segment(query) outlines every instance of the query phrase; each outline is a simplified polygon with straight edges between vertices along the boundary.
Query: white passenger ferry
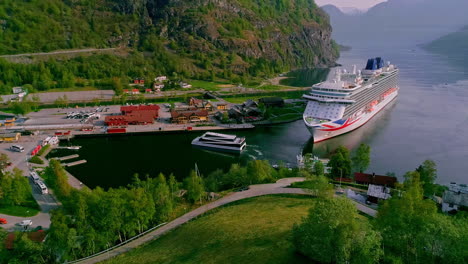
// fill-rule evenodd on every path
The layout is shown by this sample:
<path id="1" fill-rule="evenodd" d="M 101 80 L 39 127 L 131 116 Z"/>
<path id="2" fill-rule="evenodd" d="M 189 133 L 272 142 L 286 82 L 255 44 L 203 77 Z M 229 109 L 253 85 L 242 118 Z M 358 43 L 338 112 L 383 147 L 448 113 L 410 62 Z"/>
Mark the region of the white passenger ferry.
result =
<path id="1" fill-rule="evenodd" d="M 201 136 L 196 138 L 192 141 L 192 145 L 199 147 L 214 150 L 234 152 L 240 152 L 244 150 L 246 146 L 246 141 L 244 137 L 238 137 L 234 135 L 230 135 L 218 133 L 211 132 L 207 132 Z"/>
<path id="2" fill-rule="evenodd" d="M 353 70 L 349 73 L 345 70 L 337 70 L 336 74 L 334 79 L 313 85 L 312 90 L 302 97 L 309 101 L 303 115 L 303 119 L 307 127 L 313 136 L 315 142 L 323 141 L 342 134 L 350 132 L 363 125 L 397 97 L 399 89 L 398 84 L 398 79 L 399 69 L 390 63 L 385 64 L 383 58 L 377 57 L 368 60 L 366 68 L 361 71 L 356 71 L 356 66 L 353 66 Z"/>

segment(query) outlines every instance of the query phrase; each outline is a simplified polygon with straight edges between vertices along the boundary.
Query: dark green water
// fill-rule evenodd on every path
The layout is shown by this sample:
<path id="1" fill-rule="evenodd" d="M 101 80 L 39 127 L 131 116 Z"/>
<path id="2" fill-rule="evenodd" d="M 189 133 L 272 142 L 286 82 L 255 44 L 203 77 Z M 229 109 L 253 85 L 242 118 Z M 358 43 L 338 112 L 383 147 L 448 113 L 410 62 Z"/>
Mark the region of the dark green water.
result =
<path id="1" fill-rule="evenodd" d="M 88 138 L 75 138 L 69 144 L 83 146 L 79 151 L 65 150 L 55 150 L 49 155 L 54 156 L 62 156 L 77 153 L 81 156 L 77 159 L 86 159 L 87 163 L 66 169 L 89 187 L 93 188 L 97 186 L 106 187 L 115 187 L 128 184 L 134 174 L 156 176 L 161 172 L 167 175 L 173 173 L 179 179 L 183 179 L 197 164 L 201 173 L 205 175 L 218 168 L 226 170 L 234 163 L 239 163 L 243 164 L 250 159 L 268 159 L 274 163 L 282 160 L 295 164 L 295 156 L 301 152 L 301 146 L 307 144 L 307 139 L 295 136 L 299 134 L 306 135 L 306 130 L 302 122 L 298 122 L 290 124 L 268 127 L 257 128 L 253 130 L 234 131 L 226 132 L 246 137 L 248 145 L 246 151 L 239 155 L 203 150 L 192 146 L 190 141 L 203 133 L 197 132 L 191 133 L 120 136 Z"/>

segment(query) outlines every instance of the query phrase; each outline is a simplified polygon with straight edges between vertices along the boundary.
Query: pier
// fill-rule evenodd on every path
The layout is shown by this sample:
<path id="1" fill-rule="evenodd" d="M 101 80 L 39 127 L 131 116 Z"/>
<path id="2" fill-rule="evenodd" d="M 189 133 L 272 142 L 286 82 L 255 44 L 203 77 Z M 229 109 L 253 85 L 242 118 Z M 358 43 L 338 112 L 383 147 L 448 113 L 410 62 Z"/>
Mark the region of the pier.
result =
<path id="1" fill-rule="evenodd" d="M 58 159 L 56 160 L 63 161 L 77 158 L 80 156 L 77 154 L 72 154 L 74 155 L 70 155 L 62 157 L 55 157 L 52 159 Z"/>
<path id="2" fill-rule="evenodd" d="M 58 146 L 54 148 L 57 149 L 63 149 L 74 150 L 78 150 L 82 147 L 80 146 Z"/>
<path id="3" fill-rule="evenodd" d="M 79 160 L 77 161 L 76 161 L 68 163 L 63 163 L 61 164 L 65 167 L 69 167 L 78 165 L 83 164 L 87 162 L 86 160 Z"/>

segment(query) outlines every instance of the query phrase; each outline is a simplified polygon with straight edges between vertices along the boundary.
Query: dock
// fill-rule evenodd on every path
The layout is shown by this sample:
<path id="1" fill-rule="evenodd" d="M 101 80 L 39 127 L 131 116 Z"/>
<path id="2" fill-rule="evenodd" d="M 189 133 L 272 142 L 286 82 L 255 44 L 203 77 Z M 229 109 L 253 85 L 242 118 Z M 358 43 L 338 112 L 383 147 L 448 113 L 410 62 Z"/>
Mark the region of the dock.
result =
<path id="1" fill-rule="evenodd" d="M 87 162 L 86 160 L 79 160 L 77 161 L 76 161 L 68 163 L 63 163 L 62 165 L 65 167 L 69 167 L 78 165 L 83 164 Z"/>
<path id="2" fill-rule="evenodd" d="M 78 158 L 80 156 L 77 154 L 72 154 L 74 155 L 70 155 L 62 157 L 54 157 L 53 159 L 59 160 L 60 161 L 64 161 L 66 160 Z"/>
<path id="3" fill-rule="evenodd" d="M 81 146 L 58 146 L 54 148 L 57 149 L 64 149 L 73 150 L 77 150 L 81 149 Z"/>

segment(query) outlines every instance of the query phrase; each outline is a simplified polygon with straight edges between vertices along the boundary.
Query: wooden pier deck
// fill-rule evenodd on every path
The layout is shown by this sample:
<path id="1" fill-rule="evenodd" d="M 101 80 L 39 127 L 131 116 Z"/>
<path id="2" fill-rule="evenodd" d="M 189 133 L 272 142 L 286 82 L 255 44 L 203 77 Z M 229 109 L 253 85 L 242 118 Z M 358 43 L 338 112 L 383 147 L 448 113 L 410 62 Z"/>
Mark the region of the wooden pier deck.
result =
<path id="1" fill-rule="evenodd" d="M 72 154 L 74 155 L 70 155 L 62 157 L 55 157 L 52 159 L 56 159 L 60 161 L 64 161 L 66 160 L 78 158 L 80 156 L 77 154 Z"/>
<path id="2" fill-rule="evenodd" d="M 62 165 L 66 167 L 69 167 L 78 165 L 83 164 L 87 162 L 86 160 L 79 160 L 77 161 L 76 161 L 68 163 L 63 163 Z"/>

